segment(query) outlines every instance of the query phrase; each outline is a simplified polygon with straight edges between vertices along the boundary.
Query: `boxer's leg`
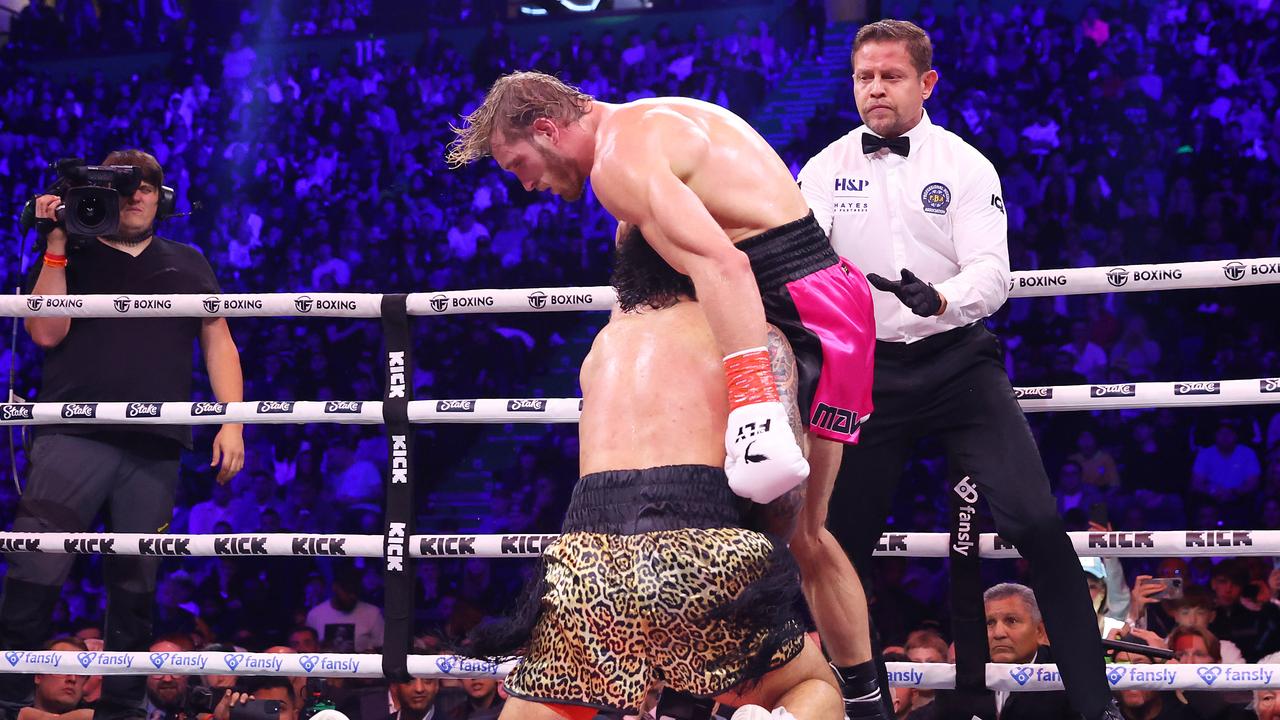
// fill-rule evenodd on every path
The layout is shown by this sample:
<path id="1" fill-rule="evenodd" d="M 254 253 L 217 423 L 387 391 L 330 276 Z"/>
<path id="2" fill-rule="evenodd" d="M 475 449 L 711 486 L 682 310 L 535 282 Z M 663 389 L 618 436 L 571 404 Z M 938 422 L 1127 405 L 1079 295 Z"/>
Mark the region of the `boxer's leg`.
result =
<path id="1" fill-rule="evenodd" d="M 727 693 L 716 698 L 721 703 L 738 707 L 749 704 L 771 709 L 783 707 L 797 718 L 805 720 L 841 720 L 844 716 L 844 709 L 832 674 L 816 644 L 806 637 L 804 649 L 793 660 L 763 676 L 759 682 L 748 689 Z"/>

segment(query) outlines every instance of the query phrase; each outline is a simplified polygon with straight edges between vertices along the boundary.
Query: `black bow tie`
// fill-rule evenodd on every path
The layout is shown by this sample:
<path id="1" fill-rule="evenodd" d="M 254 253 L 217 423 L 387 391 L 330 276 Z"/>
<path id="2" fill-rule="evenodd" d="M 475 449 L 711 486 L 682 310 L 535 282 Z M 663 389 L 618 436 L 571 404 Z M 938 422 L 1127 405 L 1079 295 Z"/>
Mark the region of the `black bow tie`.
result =
<path id="1" fill-rule="evenodd" d="M 907 157 L 910 149 L 910 139 L 906 137 L 884 138 L 867 133 L 862 134 L 862 147 L 864 154 L 871 154 L 885 148 L 903 157 Z"/>

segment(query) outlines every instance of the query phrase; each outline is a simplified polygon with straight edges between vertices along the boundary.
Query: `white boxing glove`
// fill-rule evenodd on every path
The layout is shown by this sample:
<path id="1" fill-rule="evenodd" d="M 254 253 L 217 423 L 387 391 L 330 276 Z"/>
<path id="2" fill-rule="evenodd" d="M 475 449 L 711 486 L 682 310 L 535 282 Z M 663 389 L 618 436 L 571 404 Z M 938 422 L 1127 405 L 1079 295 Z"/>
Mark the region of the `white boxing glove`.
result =
<path id="1" fill-rule="evenodd" d="M 726 434 L 726 471 L 729 487 L 736 494 L 762 504 L 769 503 L 804 481 L 809 474 L 809 466 L 794 435 L 775 383 L 767 349 L 760 346 L 734 353 L 724 359 L 730 409 Z"/>
<path id="2" fill-rule="evenodd" d="M 766 504 L 778 498 L 807 479 L 810 469 L 790 427 L 785 409 L 781 402 L 766 402 L 741 406 L 730 412 L 726 434 L 726 471 L 729 486 L 735 494 L 761 504 Z"/>

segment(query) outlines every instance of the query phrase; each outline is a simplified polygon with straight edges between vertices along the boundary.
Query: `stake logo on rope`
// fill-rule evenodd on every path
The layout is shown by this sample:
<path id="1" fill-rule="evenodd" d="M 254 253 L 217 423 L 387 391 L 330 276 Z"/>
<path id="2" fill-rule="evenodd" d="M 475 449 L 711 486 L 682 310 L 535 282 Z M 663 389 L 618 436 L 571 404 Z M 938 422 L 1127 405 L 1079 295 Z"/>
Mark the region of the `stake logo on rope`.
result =
<path id="1" fill-rule="evenodd" d="M 259 414 L 286 414 L 294 412 L 294 401 L 260 401 L 257 406 L 256 411 Z"/>
<path id="2" fill-rule="evenodd" d="M 129 403 L 126 408 L 126 416 L 130 418 L 141 417 L 160 417 L 161 413 L 160 403 Z"/>
<path id="3" fill-rule="evenodd" d="M 227 404 L 219 402 L 198 402 L 191 405 L 191 416 L 225 415 L 227 410 Z"/>
<path id="4" fill-rule="evenodd" d="M 544 399 L 518 399 L 516 400 L 509 400 L 507 404 L 507 412 L 545 412 L 547 401 Z"/>
<path id="5" fill-rule="evenodd" d="M 64 419 L 81 418 L 96 418 L 97 408 L 98 403 L 68 403 L 63 405 L 61 414 Z"/>
<path id="6" fill-rule="evenodd" d="M 1126 383 L 1122 384 L 1098 385 L 1090 385 L 1090 396 L 1096 398 L 1119 397 L 1134 397 L 1136 394 L 1136 385 L 1132 383 Z"/>
<path id="7" fill-rule="evenodd" d="M 33 419 L 33 406 L 28 404 L 4 404 L 0 406 L 0 418 L 6 421 L 15 420 L 29 420 Z"/>
<path id="8" fill-rule="evenodd" d="M 442 400 L 437 402 L 436 407 L 436 412 L 445 413 L 470 413 L 475 411 L 475 400 Z"/>
<path id="9" fill-rule="evenodd" d="M 1176 383 L 1174 386 L 1174 396 L 1200 395 L 1217 395 L 1221 393 L 1221 383 L 1216 381 L 1209 382 L 1192 382 Z"/>
<path id="10" fill-rule="evenodd" d="M 361 412 L 363 401 L 327 401 L 323 412 L 329 414 L 357 414 Z"/>

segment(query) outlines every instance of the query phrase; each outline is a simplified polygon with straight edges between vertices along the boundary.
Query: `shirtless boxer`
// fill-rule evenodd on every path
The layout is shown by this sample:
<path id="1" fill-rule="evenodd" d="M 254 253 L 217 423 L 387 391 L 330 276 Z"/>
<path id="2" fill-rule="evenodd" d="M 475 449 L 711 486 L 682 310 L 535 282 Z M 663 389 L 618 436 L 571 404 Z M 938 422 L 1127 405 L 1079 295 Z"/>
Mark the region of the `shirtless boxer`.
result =
<path id="1" fill-rule="evenodd" d="M 783 331 L 795 352 L 798 377 L 797 400 L 810 442 L 811 480 L 791 547 L 801 568 L 804 591 L 827 650 L 843 681 L 851 716 L 874 716 L 881 708 L 868 635 L 852 628 L 865 627 L 866 599 L 852 565 L 825 526 L 828 502 L 844 444 L 856 442 L 859 424 L 870 414 L 874 331 L 871 296 L 861 273 L 837 257 L 809 210 L 785 163 L 745 121 L 721 107 L 687 98 L 656 98 L 621 104 L 603 103 L 545 73 L 519 72 L 497 79 L 480 107 L 467 116 L 447 156 L 455 168 L 490 154 L 528 190 L 548 190 L 570 201 L 582 196 L 588 178 L 599 201 L 619 221 L 637 227 L 667 264 L 691 278 L 723 364 L 730 395 L 724 468 L 733 493 L 766 504 L 804 480 L 810 471 L 798 444 L 791 436 L 769 367 L 765 319 Z"/>
<path id="2" fill-rule="evenodd" d="M 599 708 L 636 711 L 653 681 L 662 680 L 668 688 L 740 706 L 781 707 L 801 720 L 838 720 L 844 713 L 835 681 L 818 648 L 807 638 L 797 613 L 800 596 L 798 572 L 781 539 L 743 528 L 742 503 L 730 490 L 725 480 L 723 438 L 728 409 L 719 351 L 688 279 L 675 273 L 635 233 L 621 246 L 615 279 L 621 307 L 597 337 L 581 369 L 583 408 L 579 427 L 581 472 L 559 539 L 544 553 L 539 585 L 526 596 L 525 622 L 475 633 L 474 653 L 500 656 L 527 645 L 523 661 L 504 682 L 510 697 L 500 718 L 591 718 Z M 798 437 L 803 437 L 795 397 L 794 357 L 781 333 L 770 328 L 769 340 L 781 398 Z M 763 510 L 777 510 L 783 522 L 793 516 L 804 489 L 800 486 Z"/>

